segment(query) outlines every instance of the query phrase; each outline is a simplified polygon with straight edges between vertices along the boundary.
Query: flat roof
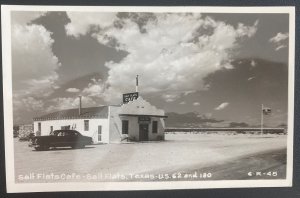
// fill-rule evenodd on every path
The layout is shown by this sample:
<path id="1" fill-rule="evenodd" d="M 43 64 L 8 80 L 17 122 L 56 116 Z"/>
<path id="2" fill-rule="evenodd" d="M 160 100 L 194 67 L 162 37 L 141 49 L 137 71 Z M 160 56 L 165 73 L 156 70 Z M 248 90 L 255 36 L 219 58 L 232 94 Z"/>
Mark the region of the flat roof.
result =
<path id="1" fill-rule="evenodd" d="M 47 114 L 37 117 L 33 118 L 34 121 L 54 120 L 73 119 L 81 119 L 100 118 L 108 118 L 108 106 L 101 106 L 99 107 L 93 107 L 85 108 L 81 108 L 81 112 L 79 115 L 79 108 L 69 109 L 58 111 Z"/>

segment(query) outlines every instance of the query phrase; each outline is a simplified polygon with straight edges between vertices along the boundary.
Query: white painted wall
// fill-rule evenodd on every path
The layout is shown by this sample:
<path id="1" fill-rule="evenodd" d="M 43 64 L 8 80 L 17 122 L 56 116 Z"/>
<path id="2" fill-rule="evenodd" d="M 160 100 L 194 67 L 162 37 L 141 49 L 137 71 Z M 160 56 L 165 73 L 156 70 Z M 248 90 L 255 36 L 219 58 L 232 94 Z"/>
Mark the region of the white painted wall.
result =
<path id="1" fill-rule="evenodd" d="M 109 106 L 109 129 L 110 133 L 109 138 L 109 142 L 113 143 L 118 142 L 120 142 L 122 138 L 123 137 L 121 136 L 126 137 L 122 135 L 122 125 L 120 117 L 119 118 L 120 107 L 116 106 Z"/>
<path id="2" fill-rule="evenodd" d="M 41 134 L 42 136 L 49 135 L 50 131 L 50 126 L 53 126 L 53 130 L 57 130 L 61 129 L 61 126 L 65 126 L 68 125 L 76 127 L 72 129 L 79 131 L 82 135 L 88 136 L 93 138 L 94 143 L 98 143 L 98 126 L 101 125 L 102 127 L 102 133 L 101 142 L 104 143 L 109 143 L 109 123 L 108 119 L 104 118 L 106 119 L 74 119 L 54 120 L 38 121 L 34 121 L 34 131 L 35 135 L 38 130 L 38 124 L 40 121 L 41 125 Z M 84 131 L 84 120 L 89 120 L 89 131 Z"/>
<path id="3" fill-rule="evenodd" d="M 165 114 L 164 110 L 160 109 L 157 108 L 145 100 L 140 96 L 136 100 L 130 101 L 126 104 L 121 105 L 120 110 L 122 114 L 132 114 L 145 115 L 149 115 L 164 116 Z"/>
<path id="4" fill-rule="evenodd" d="M 121 110 L 125 107 L 125 103 L 122 108 L 114 106 L 110 106 L 109 111 L 110 126 L 109 124 L 110 132 L 109 142 L 120 142 L 122 138 L 126 136 L 127 135 L 122 135 L 122 120 L 128 120 L 129 122 L 128 130 L 129 134 L 128 134 L 131 139 L 139 140 L 139 129 L 138 116 L 119 116 L 120 113 L 125 113 Z M 161 136 L 163 140 L 164 138 L 164 119 L 162 118 L 149 116 L 151 117 L 151 123 L 149 123 L 149 131 L 148 135 L 150 142 L 151 140 L 153 141 L 158 140 L 158 136 Z M 143 108 L 143 112 L 141 112 L 140 108 L 142 105 L 141 99 L 139 102 L 139 107 L 133 106 L 135 105 L 130 104 L 130 108 L 126 107 L 126 114 L 138 114 L 145 115 L 143 114 L 150 115 L 154 115 L 153 108 L 152 108 L 148 111 L 147 112 L 147 108 Z M 152 121 L 158 121 L 158 132 L 156 133 L 152 133 Z M 137 108 L 136 112 L 135 108 Z"/>
<path id="5" fill-rule="evenodd" d="M 149 140 L 158 140 L 158 136 L 162 136 L 164 140 L 164 119 L 154 116 L 165 116 L 164 111 L 155 107 L 140 97 L 138 99 L 130 102 L 121 106 L 109 106 L 108 118 L 102 119 L 94 118 L 96 119 L 74 119 L 54 120 L 38 121 L 34 121 L 34 133 L 38 132 L 38 123 L 41 122 L 41 135 L 49 135 L 50 131 L 50 126 L 53 126 L 53 130 L 59 130 L 63 126 L 69 125 L 71 126 L 76 126 L 74 129 L 78 131 L 83 135 L 87 136 L 92 137 L 95 143 L 98 143 L 98 125 L 102 126 L 102 143 L 108 143 L 121 142 L 127 135 L 122 134 L 122 119 L 129 121 L 129 132 L 128 136 L 132 139 L 139 140 L 139 130 L 138 115 L 150 115 L 151 119 L 151 123 L 149 123 Z M 152 121 L 158 121 L 158 133 L 152 133 Z M 89 131 L 84 131 L 84 120 L 89 120 Z M 121 116 L 118 114 L 132 114 L 137 116 Z"/>
<path id="6" fill-rule="evenodd" d="M 158 140 L 158 137 L 161 136 L 164 140 L 164 119 L 162 118 L 155 117 L 151 117 L 151 123 L 149 125 L 149 140 Z M 152 133 L 152 121 L 158 121 L 158 125 L 157 129 L 158 127 L 157 133 Z"/>
<path id="7" fill-rule="evenodd" d="M 121 122 L 123 121 L 121 120 L 127 120 L 129 121 L 128 130 L 128 134 L 130 138 L 130 139 L 135 140 L 139 140 L 139 130 L 138 117 L 126 116 L 122 116 L 118 118 L 122 121 Z M 122 124 L 120 126 L 121 130 L 122 128 Z"/>

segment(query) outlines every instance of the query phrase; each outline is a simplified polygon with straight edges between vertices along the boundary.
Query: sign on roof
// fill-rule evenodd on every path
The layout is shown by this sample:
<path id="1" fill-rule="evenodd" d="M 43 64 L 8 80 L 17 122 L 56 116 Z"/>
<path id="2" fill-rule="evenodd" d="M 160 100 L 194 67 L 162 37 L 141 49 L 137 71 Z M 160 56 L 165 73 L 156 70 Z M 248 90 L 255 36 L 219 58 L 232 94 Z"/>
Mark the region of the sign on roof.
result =
<path id="1" fill-rule="evenodd" d="M 129 102 L 130 101 L 136 100 L 138 97 L 138 92 L 132 92 L 134 93 L 129 93 L 123 94 L 123 102 L 124 104 Z"/>

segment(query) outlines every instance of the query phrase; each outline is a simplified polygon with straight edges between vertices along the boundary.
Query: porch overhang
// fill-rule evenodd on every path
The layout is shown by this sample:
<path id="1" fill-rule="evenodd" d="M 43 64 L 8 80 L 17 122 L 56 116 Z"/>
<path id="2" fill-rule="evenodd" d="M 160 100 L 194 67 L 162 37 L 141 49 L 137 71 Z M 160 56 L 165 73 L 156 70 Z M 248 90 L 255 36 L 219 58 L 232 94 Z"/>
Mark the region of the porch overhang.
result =
<path id="1" fill-rule="evenodd" d="M 166 118 L 169 116 L 161 115 L 156 115 L 142 114 L 119 114 L 119 116 L 128 116 L 137 117 L 141 116 L 156 117 L 162 118 Z"/>

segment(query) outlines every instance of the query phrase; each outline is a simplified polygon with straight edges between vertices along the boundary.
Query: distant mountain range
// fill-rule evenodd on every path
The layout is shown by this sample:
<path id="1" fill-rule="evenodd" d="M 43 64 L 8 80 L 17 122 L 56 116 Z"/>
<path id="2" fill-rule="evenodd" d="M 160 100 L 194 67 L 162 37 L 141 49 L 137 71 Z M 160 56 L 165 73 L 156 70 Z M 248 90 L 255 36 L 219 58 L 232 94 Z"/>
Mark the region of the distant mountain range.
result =
<path id="1" fill-rule="evenodd" d="M 168 117 L 165 122 L 167 128 L 168 127 L 205 127 L 209 125 L 209 124 L 220 123 L 224 121 L 222 120 L 217 120 L 213 118 L 209 118 L 205 116 L 201 115 L 196 112 L 192 112 L 181 114 L 173 112 L 168 112 L 170 113 L 166 113 L 166 117 L 167 115 Z"/>
<path id="2" fill-rule="evenodd" d="M 199 113 L 195 112 L 190 112 L 181 114 L 173 112 L 165 113 L 168 117 L 165 122 L 166 126 L 167 127 L 184 128 L 188 128 L 209 127 L 250 127 L 250 125 L 244 122 L 229 122 L 229 123 L 224 120 L 219 120 L 214 118 L 210 118 L 204 115 L 200 115 Z"/>
<path id="3" fill-rule="evenodd" d="M 171 127 L 178 128 L 187 128 L 214 127 L 228 127 L 232 128 L 255 127 L 261 127 L 258 125 L 249 125 L 248 123 L 242 122 L 229 122 L 224 120 L 220 120 L 213 118 L 209 118 L 204 115 L 200 115 L 199 113 L 195 112 L 190 112 L 181 114 L 173 112 L 169 112 L 165 115 L 169 117 L 165 120 L 166 129 L 167 128 L 173 128 Z M 282 123 L 277 126 L 271 126 L 274 127 L 286 128 L 287 126 L 286 124 Z"/>

